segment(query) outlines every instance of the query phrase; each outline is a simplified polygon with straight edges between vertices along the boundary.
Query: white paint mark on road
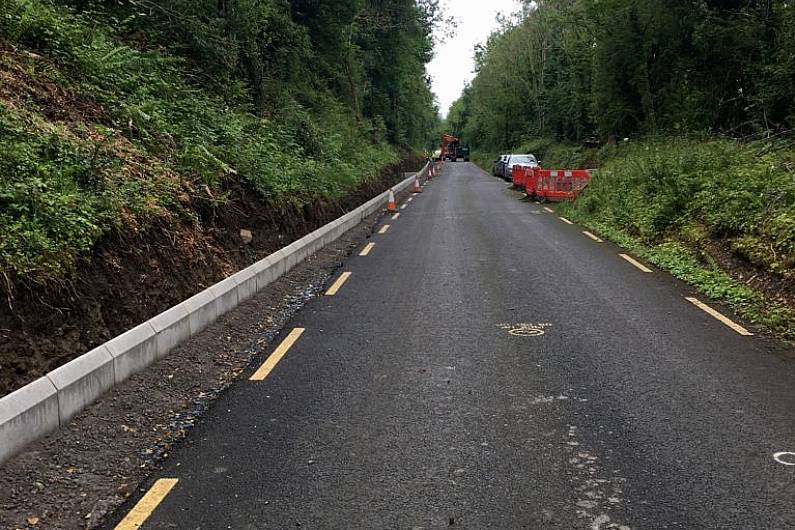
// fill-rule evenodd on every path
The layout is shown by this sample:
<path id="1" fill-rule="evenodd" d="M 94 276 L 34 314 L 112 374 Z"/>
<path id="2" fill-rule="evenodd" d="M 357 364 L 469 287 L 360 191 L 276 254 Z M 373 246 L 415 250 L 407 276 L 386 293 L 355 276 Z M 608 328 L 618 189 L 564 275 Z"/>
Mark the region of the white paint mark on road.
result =
<path id="1" fill-rule="evenodd" d="M 378 234 L 385 234 L 391 225 L 386 224 L 382 226 L 382 227 L 378 232 Z"/>
<path id="2" fill-rule="evenodd" d="M 516 336 L 540 336 L 545 334 L 545 328 L 551 327 L 551 323 L 517 323 L 515 324 L 503 323 L 501 324 L 497 324 L 496 327 L 507 330 L 509 334 Z"/>
<path id="3" fill-rule="evenodd" d="M 362 256 L 367 256 L 374 247 L 375 245 L 376 244 L 371 242 L 366 245 L 362 250 L 359 255 Z"/>
<path id="4" fill-rule="evenodd" d="M 411 202 L 412 201 L 414 197 L 412 196 L 413 197 L 409 197 L 407 200 L 407 202 Z"/>
<path id="5" fill-rule="evenodd" d="M 746 329 L 699 300 L 692 297 L 686 297 L 686 299 L 714 318 L 718 320 L 738 333 L 747 336 L 752 336 L 753 334 Z"/>
<path id="6" fill-rule="evenodd" d="M 595 241 L 600 243 L 604 241 L 592 233 L 588 231 L 583 231 L 583 235 L 584 234 L 591 239 Z"/>
<path id="7" fill-rule="evenodd" d="M 653 271 L 644 265 L 633 258 L 626 254 L 619 254 L 619 256 L 640 270 L 645 273 L 652 273 Z"/>
<path id="8" fill-rule="evenodd" d="M 405 204 L 401 205 L 400 209 L 405 209 L 408 205 L 409 204 Z"/>
<path id="9" fill-rule="evenodd" d="M 392 217 L 393 220 L 397 220 L 399 218 L 400 214 L 401 213 L 395 213 Z"/>
<path id="10" fill-rule="evenodd" d="M 570 225 L 573 225 L 574 223 L 566 218 L 564 217 L 559 217 L 559 219 L 566 223 Z"/>
<path id="11" fill-rule="evenodd" d="M 788 466 L 795 466 L 795 452 L 778 452 L 773 454 L 774 460 L 780 464 Z"/>
<path id="12" fill-rule="evenodd" d="M 543 207 L 544 210 L 549 213 L 554 213 L 554 212 L 551 208 L 547 207 Z"/>

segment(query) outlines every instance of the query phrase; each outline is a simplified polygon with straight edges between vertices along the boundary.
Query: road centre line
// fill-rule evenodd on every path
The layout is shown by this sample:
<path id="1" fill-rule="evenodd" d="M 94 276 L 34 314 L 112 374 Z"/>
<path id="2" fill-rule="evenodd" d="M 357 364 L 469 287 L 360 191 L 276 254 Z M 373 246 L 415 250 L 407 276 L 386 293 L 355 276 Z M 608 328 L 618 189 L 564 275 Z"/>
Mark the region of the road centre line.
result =
<path id="1" fill-rule="evenodd" d="M 753 334 L 743 327 L 699 300 L 693 297 L 684 297 L 690 302 L 714 318 L 718 320 L 741 335 L 748 336 L 752 336 Z"/>
<path id="2" fill-rule="evenodd" d="M 551 208 L 544 206 L 546 207 L 543 207 L 544 210 L 549 213 L 554 213 L 554 212 Z"/>
<path id="3" fill-rule="evenodd" d="M 564 217 L 560 217 L 559 215 L 559 219 L 566 223 L 570 225 L 573 225 L 574 223 L 566 218 Z"/>
<path id="4" fill-rule="evenodd" d="M 395 220 L 399 218 L 400 214 L 399 212 L 397 213 L 395 213 L 392 217 L 393 220 Z"/>
<path id="5" fill-rule="evenodd" d="M 602 242 L 604 241 L 592 233 L 588 231 L 583 231 L 583 235 L 584 234 L 588 237 L 597 242 Z"/>
<path id="6" fill-rule="evenodd" d="M 385 234 L 389 228 L 391 226 L 388 224 L 384 224 L 378 232 L 378 234 Z"/>
<path id="7" fill-rule="evenodd" d="M 641 263 L 626 254 L 619 254 L 619 256 L 643 272 L 648 273 L 654 272 L 653 271 Z"/>
<path id="8" fill-rule="evenodd" d="M 351 275 L 351 272 L 343 272 L 340 276 L 330 287 L 325 294 L 327 296 L 331 296 L 335 295 Z"/>
<path id="9" fill-rule="evenodd" d="M 359 254 L 361 256 L 367 256 L 376 244 L 371 242 L 366 245 Z"/>
<path id="10" fill-rule="evenodd" d="M 138 530 L 177 483 L 179 479 L 173 478 L 164 478 L 156 481 L 152 486 L 133 508 L 115 528 L 115 530 Z"/>
<path id="11" fill-rule="evenodd" d="M 306 329 L 304 328 L 294 328 L 289 334 L 278 346 L 254 374 L 250 377 L 250 381 L 261 381 L 265 379 L 282 358 L 298 339 Z"/>

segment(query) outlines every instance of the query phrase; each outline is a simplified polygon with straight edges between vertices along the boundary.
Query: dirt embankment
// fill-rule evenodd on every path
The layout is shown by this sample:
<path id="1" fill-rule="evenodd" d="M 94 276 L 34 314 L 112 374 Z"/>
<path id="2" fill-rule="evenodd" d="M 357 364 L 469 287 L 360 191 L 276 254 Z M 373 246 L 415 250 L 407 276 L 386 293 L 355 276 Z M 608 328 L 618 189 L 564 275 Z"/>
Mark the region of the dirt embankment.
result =
<path id="1" fill-rule="evenodd" d="M 276 208 L 263 202 L 258 195 L 238 184 L 226 190 L 230 198 L 221 206 L 202 204 L 193 205 L 199 217 L 198 222 L 185 222 L 174 227 L 156 226 L 134 237 L 121 232 L 109 235 L 96 246 L 92 257 L 67 286 L 56 288 L 15 286 L 13 299 L 0 301 L 0 397 L 42 375 L 275 251 L 350 210 L 402 179 L 403 172 L 417 170 L 422 161 L 412 158 L 387 169 L 379 177 L 337 201 L 319 200 L 304 208 L 286 207 Z M 239 233 L 241 229 L 250 230 L 254 238 L 246 244 Z"/>

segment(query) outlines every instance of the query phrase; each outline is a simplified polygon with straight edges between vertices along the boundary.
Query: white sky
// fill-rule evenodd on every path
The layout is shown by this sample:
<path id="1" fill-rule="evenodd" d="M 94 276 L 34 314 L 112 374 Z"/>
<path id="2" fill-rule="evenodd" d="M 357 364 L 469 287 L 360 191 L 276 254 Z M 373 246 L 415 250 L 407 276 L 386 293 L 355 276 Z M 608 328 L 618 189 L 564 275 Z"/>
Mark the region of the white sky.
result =
<path id="1" fill-rule="evenodd" d="M 496 17 L 499 12 L 508 15 L 522 9 L 519 0 L 447 0 L 445 4 L 444 15 L 456 17 L 458 24 L 455 37 L 437 46 L 434 58 L 428 66 L 428 71 L 432 78 L 432 88 L 437 97 L 442 115 L 446 116 L 450 105 L 459 97 L 466 83 L 473 79 L 474 59 L 474 46 L 478 43 L 485 43 L 490 33 L 498 27 Z"/>

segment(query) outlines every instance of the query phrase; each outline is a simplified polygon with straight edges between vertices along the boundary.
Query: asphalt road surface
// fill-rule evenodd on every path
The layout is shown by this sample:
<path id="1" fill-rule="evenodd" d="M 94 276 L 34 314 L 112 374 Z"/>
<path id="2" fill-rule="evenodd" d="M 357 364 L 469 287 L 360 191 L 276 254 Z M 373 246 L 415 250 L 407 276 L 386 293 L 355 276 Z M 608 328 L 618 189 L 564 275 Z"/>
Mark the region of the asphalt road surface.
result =
<path id="1" fill-rule="evenodd" d="M 468 163 L 447 164 L 441 176 L 401 209 L 399 218 L 384 217 L 385 232 L 373 234 L 367 255 L 353 255 L 339 272 L 336 294 L 310 300 L 274 341 L 269 363 L 264 356 L 248 375 L 221 397 L 185 444 L 169 458 L 158 480 L 142 503 L 133 498 L 108 526 L 112 529 L 125 515 L 149 529 L 423 529 L 457 527 L 471 529 L 795 529 L 795 465 L 795 455 L 775 454 L 795 450 L 795 365 L 784 347 L 765 337 L 743 335 L 687 300 L 696 293 L 656 268 L 646 273 L 621 257 L 618 247 L 592 239 L 539 205 L 523 200 L 505 184 Z M 698 297 L 737 323 L 745 325 L 723 309 Z"/>

